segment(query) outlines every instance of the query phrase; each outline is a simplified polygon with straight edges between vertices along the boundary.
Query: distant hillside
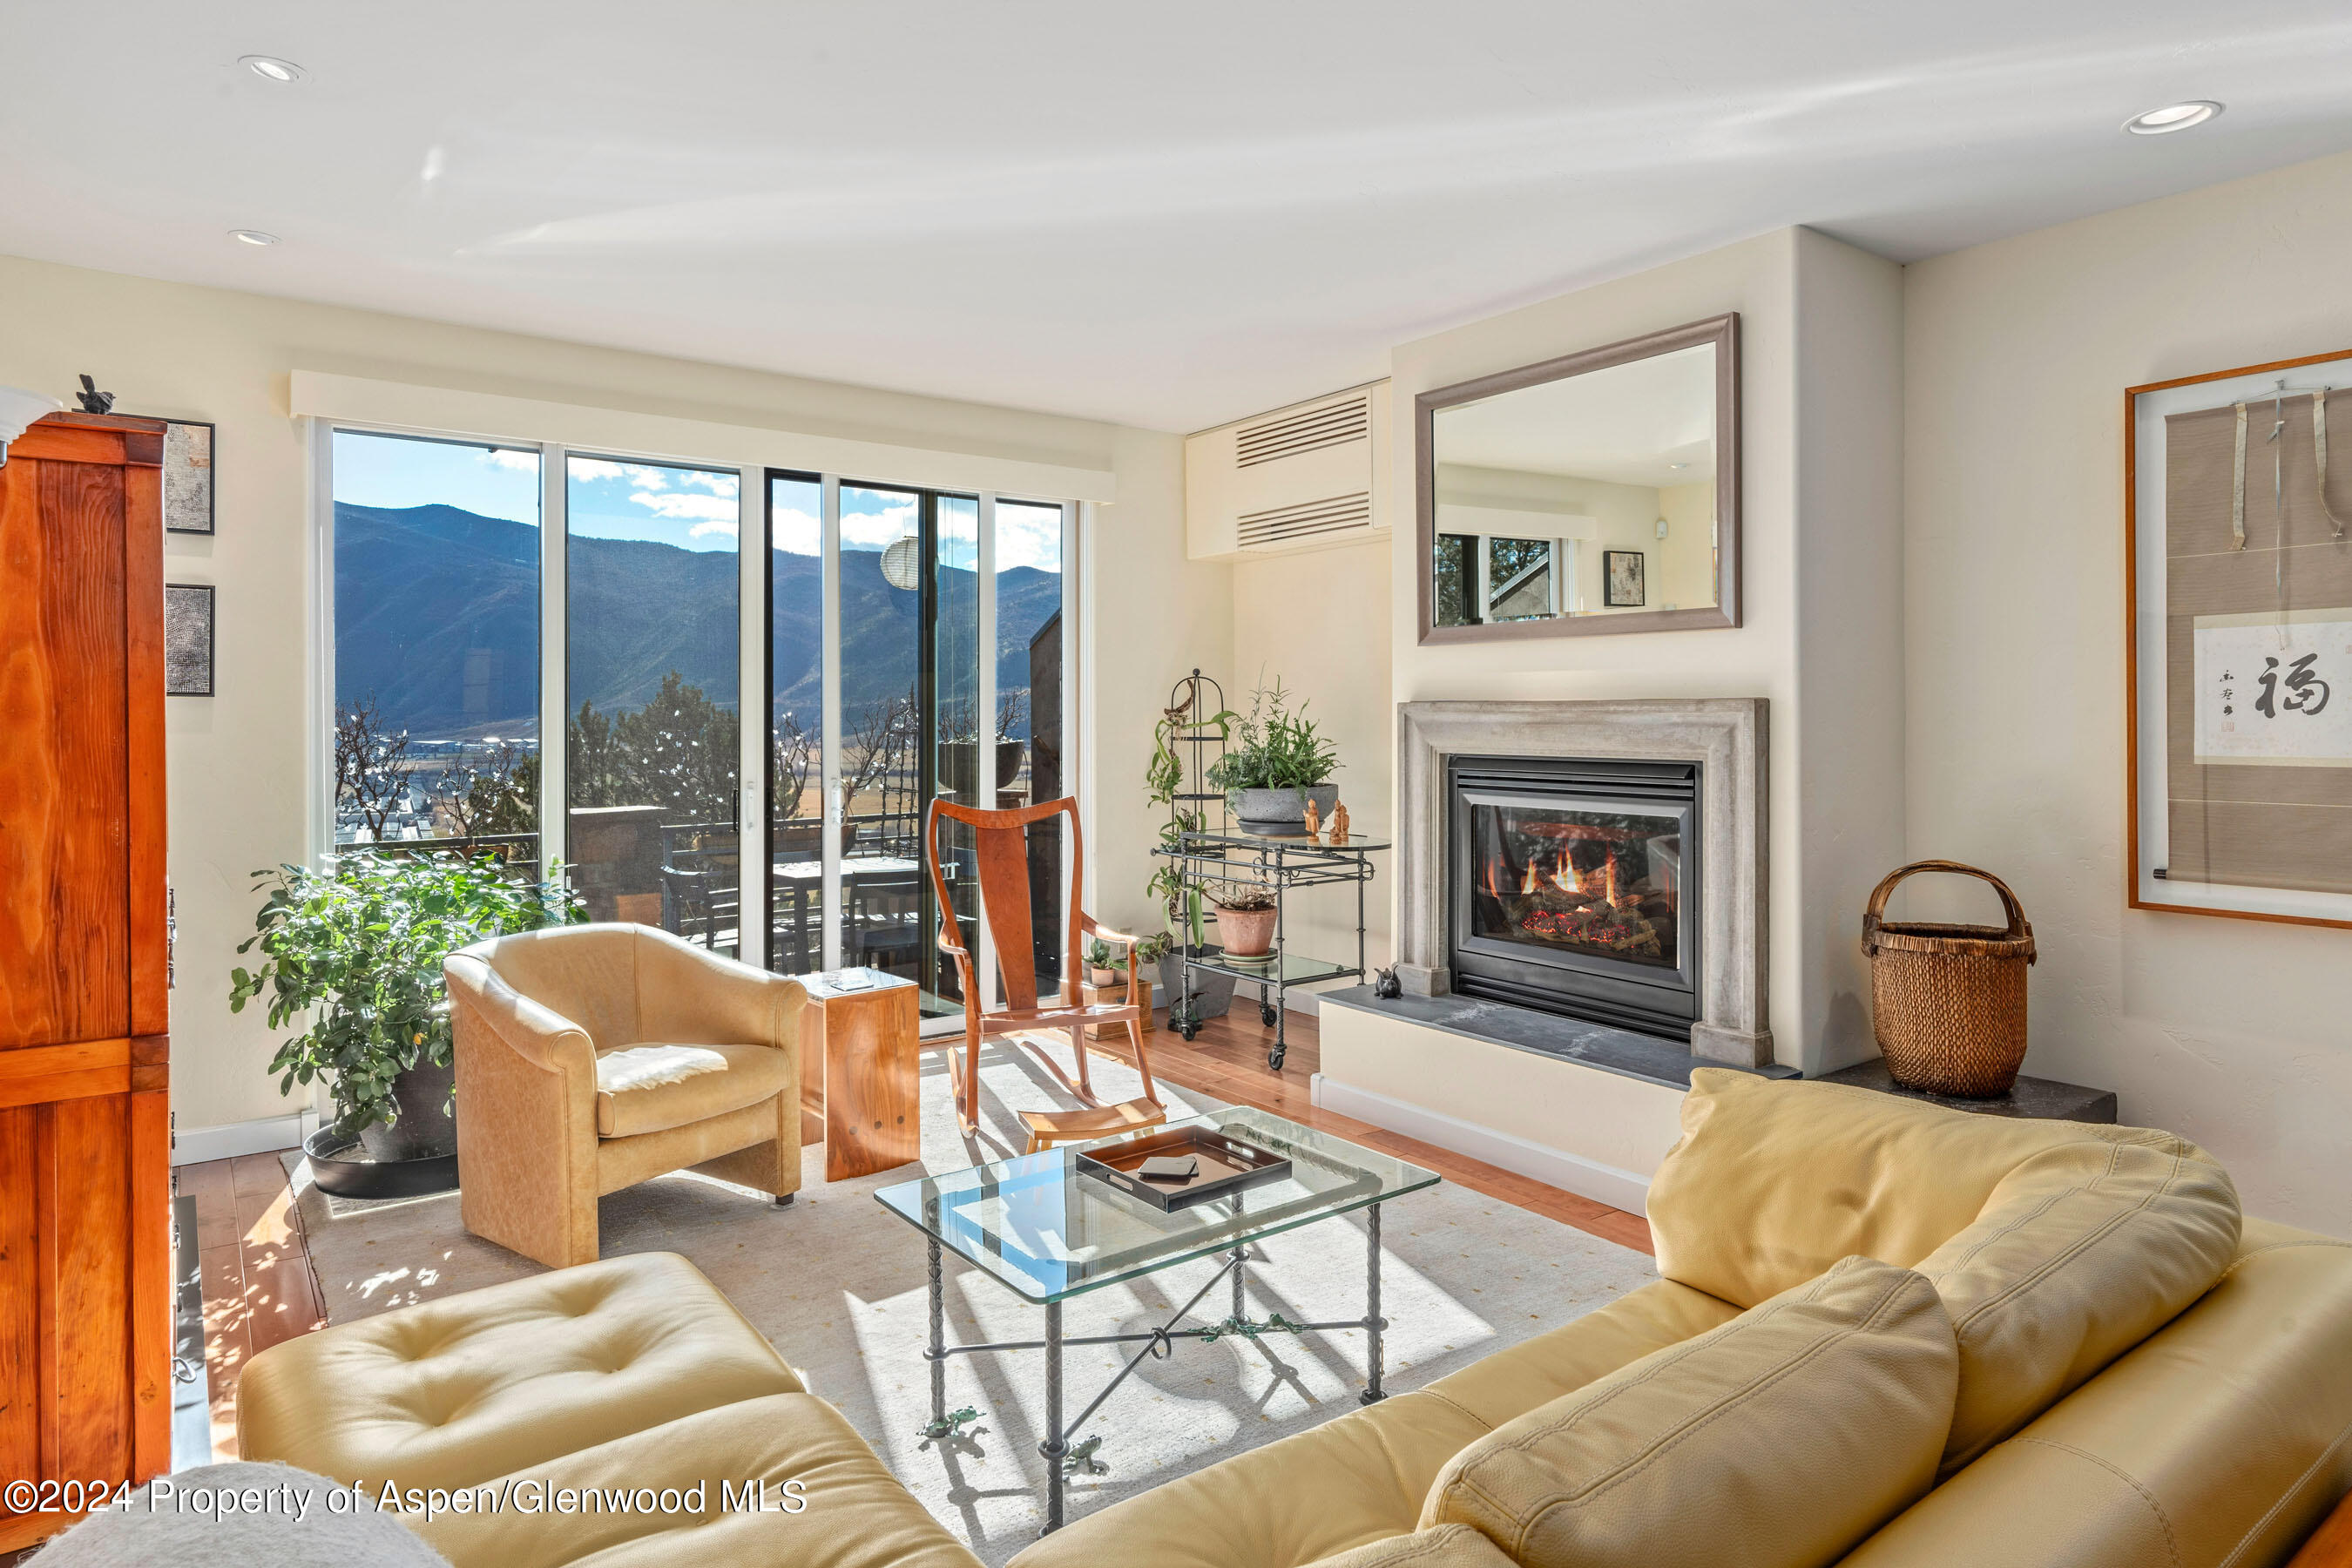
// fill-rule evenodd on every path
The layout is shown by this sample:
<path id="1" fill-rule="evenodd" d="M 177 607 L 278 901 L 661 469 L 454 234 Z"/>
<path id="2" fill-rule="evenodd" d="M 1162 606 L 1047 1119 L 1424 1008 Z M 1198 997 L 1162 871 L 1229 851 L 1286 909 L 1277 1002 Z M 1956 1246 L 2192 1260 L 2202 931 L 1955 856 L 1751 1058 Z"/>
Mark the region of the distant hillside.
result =
<path id="1" fill-rule="evenodd" d="M 394 725 L 425 736 L 474 736 L 511 728 L 537 712 L 538 529 L 440 505 L 399 510 L 336 505 L 337 702 L 345 704 L 371 692 Z M 565 559 L 571 595 L 570 710 L 585 701 L 606 712 L 642 706 L 671 668 L 724 706 L 736 707 L 737 557 L 652 542 L 572 538 Z M 878 552 L 844 553 L 844 703 L 849 721 L 870 701 L 908 691 L 916 680 L 919 650 L 919 595 L 892 588 L 881 576 Z M 820 697 L 818 562 L 814 556 L 774 553 L 773 665 L 777 708 L 813 717 Z M 1025 566 L 999 575 L 999 686 L 1007 692 L 1028 687 L 1027 637 L 1059 606 L 1060 577 Z M 969 647 L 976 618 L 976 574 L 950 568 L 941 584 L 942 641 Z"/>

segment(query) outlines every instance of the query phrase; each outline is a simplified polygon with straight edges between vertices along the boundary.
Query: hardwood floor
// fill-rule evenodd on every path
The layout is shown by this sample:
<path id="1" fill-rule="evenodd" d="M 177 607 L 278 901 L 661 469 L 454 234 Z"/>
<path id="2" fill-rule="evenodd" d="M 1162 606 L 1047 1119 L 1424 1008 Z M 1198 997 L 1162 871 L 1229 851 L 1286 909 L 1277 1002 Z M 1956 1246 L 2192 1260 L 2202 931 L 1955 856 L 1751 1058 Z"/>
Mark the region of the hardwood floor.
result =
<path id="1" fill-rule="evenodd" d="M 253 1354 L 324 1324 L 324 1313 L 279 1156 L 268 1153 L 177 1167 L 178 1191 L 196 1199 L 198 1244 L 204 1280 L 207 1360 L 215 1457 L 236 1458 L 235 1405 L 237 1375 Z M 1450 1181 L 1644 1253 L 1654 1250 L 1646 1220 L 1455 1153 L 1318 1108 L 1310 1102 L 1310 1081 L 1319 1064 L 1319 1039 L 1315 1019 L 1296 1013 L 1288 1018 L 1286 1062 L 1278 1074 L 1265 1065 L 1272 1031 L 1261 1025 L 1255 1006 L 1239 1005 L 1230 1016 L 1209 1021 L 1190 1044 L 1163 1025 L 1145 1038 L 1154 1074 L 1171 1083 L 1263 1109 L 1433 1169 Z M 1102 1041 L 1095 1048 L 1125 1058 L 1127 1045 Z"/>

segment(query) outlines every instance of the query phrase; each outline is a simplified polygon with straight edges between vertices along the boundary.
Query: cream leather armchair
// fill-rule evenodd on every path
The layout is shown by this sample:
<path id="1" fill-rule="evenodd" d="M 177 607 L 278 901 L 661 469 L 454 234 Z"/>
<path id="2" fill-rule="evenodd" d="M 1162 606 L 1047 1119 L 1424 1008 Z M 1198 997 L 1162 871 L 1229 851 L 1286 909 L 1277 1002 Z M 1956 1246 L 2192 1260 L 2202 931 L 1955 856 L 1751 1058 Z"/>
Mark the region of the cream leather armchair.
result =
<path id="1" fill-rule="evenodd" d="M 641 925 L 605 924 L 556 928 L 486 941 L 450 955 L 445 964 L 455 1041 L 462 1221 L 467 1230 L 553 1268 L 597 1259 L 599 1196 L 688 1166 L 789 1201 L 801 1184 L 798 1026 L 806 994 L 797 982 L 749 967 Z"/>

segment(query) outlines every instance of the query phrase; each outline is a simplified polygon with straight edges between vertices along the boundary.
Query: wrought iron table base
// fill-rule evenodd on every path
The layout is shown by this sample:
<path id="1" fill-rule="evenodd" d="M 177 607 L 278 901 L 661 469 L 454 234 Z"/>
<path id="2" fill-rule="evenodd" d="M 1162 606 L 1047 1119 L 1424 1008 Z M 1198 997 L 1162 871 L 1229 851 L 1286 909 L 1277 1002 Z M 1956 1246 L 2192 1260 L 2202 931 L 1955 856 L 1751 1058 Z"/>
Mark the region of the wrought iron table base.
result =
<path id="1" fill-rule="evenodd" d="M 928 1442 L 955 1436 L 978 1412 L 966 1408 L 950 1414 L 946 1407 L 946 1361 L 949 1356 L 974 1352 L 1043 1350 L 1046 1352 L 1045 1434 L 1037 1449 L 1047 1462 L 1047 1516 L 1041 1536 L 1060 1528 L 1065 1521 L 1066 1479 L 1073 1473 L 1102 1473 L 1107 1468 L 1094 1458 L 1099 1436 L 1073 1447 L 1069 1439 L 1147 1358 L 1165 1360 L 1173 1353 L 1175 1341 L 1192 1338 L 1208 1343 L 1232 1335 L 1255 1340 L 1267 1333 L 1364 1330 L 1368 1336 L 1368 1380 L 1360 1398 L 1367 1405 L 1384 1399 L 1382 1332 L 1388 1325 L 1381 1314 L 1381 1205 L 1368 1205 L 1367 1311 L 1361 1319 L 1293 1323 L 1276 1313 L 1261 1323 L 1244 1316 L 1244 1267 L 1250 1258 L 1246 1242 L 1227 1253 L 1220 1269 L 1160 1327 L 1142 1332 L 1066 1337 L 1062 1331 L 1062 1303 L 1047 1302 L 1043 1340 L 950 1344 L 945 1342 L 941 1245 L 935 1237 L 928 1240 L 929 1344 L 923 1354 L 930 1365 L 932 1418 L 919 1435 Z M 1065 1424 L 1062 1357 L 1065 1347 L 1138 1343 L 1139 1348 L 1074 1419 Z M 1176 1328 L 1221 1282 L 1230 1278 L 1232 1311 L 1223 1321 L 1201 1328 Z"/>

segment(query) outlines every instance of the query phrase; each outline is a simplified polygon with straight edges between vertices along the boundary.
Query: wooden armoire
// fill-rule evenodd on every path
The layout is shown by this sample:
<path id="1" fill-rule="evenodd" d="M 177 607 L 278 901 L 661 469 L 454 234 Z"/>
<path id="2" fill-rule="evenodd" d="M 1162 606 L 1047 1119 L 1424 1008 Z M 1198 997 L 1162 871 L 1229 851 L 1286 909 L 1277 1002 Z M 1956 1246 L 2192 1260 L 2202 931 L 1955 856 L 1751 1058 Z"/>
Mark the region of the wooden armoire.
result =
<path id="1" fill-rule="evenodd" d="M 161 421 L 60 413 L 37 422 L 7 447 L 0 471 L 0 1480 L 142 1480 L 169 1468 L 172 1341 L 169 1247 L 168 983 Z M 36 1542 L 70 1521 L 61 1512 L 15 1513 L 0 1501 L 0 1552 Z"/>

